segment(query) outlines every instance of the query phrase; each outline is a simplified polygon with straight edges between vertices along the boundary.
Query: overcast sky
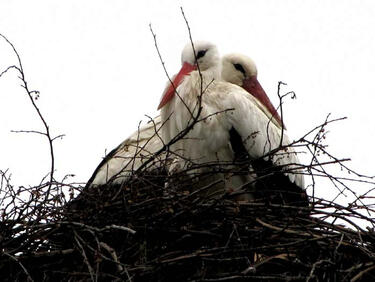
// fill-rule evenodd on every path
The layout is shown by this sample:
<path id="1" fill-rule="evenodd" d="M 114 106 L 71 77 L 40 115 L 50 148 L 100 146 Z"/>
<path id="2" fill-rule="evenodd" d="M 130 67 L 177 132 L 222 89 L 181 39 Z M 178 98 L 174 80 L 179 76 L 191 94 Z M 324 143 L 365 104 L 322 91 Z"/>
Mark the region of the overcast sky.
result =
<path id="1" fill-rule="evenodd" d="M 188 40 L 188 33 L 179 8 L 182 5 L 191 26 L 193 38 L 213 41 L 221 53 L 240 52 L 253 58 L 258 68 L 258 78 L 274 104 L 278 104 L 277 85 L 279 80 L 289 83 L 285 90 L 295 90 L 298 99 L 287 101 L 284 107 L 284 118 L 291 139 L 296 139 L 323 121 L 329 112 L 334 117 L 348 116 L 348 119 L 331 126 L 327 141 L 330 151 L 338 157 L 353 159 L 350 166 L 363 173 L 374 175 L 374 151 L 375 123 L 374 114 L 375 96 L 375 1 L 301 1 L 260 0 L 244 1 L 113 1 L 58 1 L 44 0 L 25 1 L 1 0 L 0 5 L 0 30 L 16 47 L 21 57 L 29 87 L 41 92 L 38 104 L 54 135 L 65 134 L 64 140 L 55 141 L 57 178 L 73 173 L 76 181 L 86 181 L 107 151 L 115 147 L 137 128 L 139 122 L 146 114 L 154 116 L 166 79 L 157 55 L 149 28 L 151 22 L 168 71 L 172 74 L 179 70 L 181 50 Z M 48 143 L 39 135 L 10 133 L 10 130 L 42 130 L 42 125 L 17 79 L 17 73 L 12 71 L 0 79 L 0 169 L 9 169 L 13 176 L 13 183 L 20 185 L 36 185 L 49 170 Z M 17 62 L 15 55 L 4 41 L 0 39 L 0 71 Z"/>

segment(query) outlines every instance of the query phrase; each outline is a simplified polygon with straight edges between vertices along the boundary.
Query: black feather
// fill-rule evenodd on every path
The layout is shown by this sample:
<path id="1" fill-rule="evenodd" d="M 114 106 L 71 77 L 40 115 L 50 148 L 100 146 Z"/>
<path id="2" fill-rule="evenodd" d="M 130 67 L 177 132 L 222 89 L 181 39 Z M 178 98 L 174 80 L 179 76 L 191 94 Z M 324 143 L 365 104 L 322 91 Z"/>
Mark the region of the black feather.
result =
<path id="1" fill-rule="evenodd" d="M 308 197 L 305 190 L 290 181 L 289 177 L 283 173 L 280 167 L 274 165 L 271 160 L 267 161 L 261 158 L 252 161 L 242 141 L 242 139 L 238 132 L 233 128 L 229 131 L 232 150 L 234 151 L 234 163 L 240 163 L 241 169 L 242 170 L 249 167 L 249 163 L 255 171 L 257 178 L 255 185 L 256 190 L 255 195 L 256 200 L 260 200 L 268 202 L 268 203 L 284 205 L 290 205 L 302 207 L 308 207 Z M 247 166 L 243 164 L 247 162 Z"/>

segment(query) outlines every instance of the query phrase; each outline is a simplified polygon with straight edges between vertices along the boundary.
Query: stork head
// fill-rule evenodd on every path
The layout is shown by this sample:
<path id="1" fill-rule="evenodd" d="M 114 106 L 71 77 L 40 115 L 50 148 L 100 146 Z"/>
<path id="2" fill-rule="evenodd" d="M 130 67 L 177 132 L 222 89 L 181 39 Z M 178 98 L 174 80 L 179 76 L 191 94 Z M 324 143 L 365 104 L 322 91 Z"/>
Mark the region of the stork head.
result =
<path id="1" fill-rule="evenodd" d="M 220 59 L 218 51 L 216 46 L 210 42 L 204 41 L 197 41 L 193 43 L 194 45 L 195 53 L 194 55 L 193 47 L 191 43 L 186 44 L 182 52 L 181 59 L 181 65 L 188 64 L 194 66 L 196 70 L 198 64 L 201 71 L 205 71 L 211 69 L 216 69 L 220 68 Z"/>
<path id="2" fill-rule="evenodd" d="M 191 42 L 186 44 L 182 52 L 181 59 L 182 67 L 178 74 L 174 77 L 172 82 L 169 86 L 167 90 L 164 94 L 158 107 L 158 109 L 162 108 L 166 104 L 174 97 L 176 89 L 183 80 L 184 77 L 188 75 L 193 71 L 197 70 L 199 65 L 199 70 L 204 74 L 208 72 L 211 79 L 215 79 L 220 78 L 221 67 L 221 63 L 219 54 L 217 49 L 215 45 L 209 42 L 203 41 L 197 41 L 193 43 L 193 46 Z"/>
<path id="3" fill-rule="evenodd" d="M 226 55 L 222 58 L 222 78 L 223 80 L 243 87 L 245 80 L 251 77 L 257 77 L 257 69 L 255 64 L 253 60 L 247 56 L 240 54 L 234 53 Z"/>
<path id="4" fill-rule="evenodd" d="M 260 84 L 257 79 L 257 74 L 258 74 L 256 66 L 252 59 L 246 56 L 241 54 L 234 53 L 226 55 L 222 59 L 222 73 L 221 75 L 223 80 L 237 85 L 243 88 L 257 99 L 269 112 L 277 122 L 280 127 L 284 126 L 278 113 Z"/>

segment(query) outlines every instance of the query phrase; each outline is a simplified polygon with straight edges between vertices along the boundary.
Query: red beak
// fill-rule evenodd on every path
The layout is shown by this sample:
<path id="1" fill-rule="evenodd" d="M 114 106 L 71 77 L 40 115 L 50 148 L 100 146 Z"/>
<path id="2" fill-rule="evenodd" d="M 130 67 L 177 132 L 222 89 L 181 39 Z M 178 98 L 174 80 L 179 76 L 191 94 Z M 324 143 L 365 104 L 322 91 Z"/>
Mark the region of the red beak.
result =
<path id="1" fill-rule="evenodd" d="M 185 62 L 182 67 L 178 74 L 175 76 L 172 82 L 165 93 L 162 98 L 160 103 L 158 107 L 158 111 L 160 109 L 170 101 L 175 95 L 176 90 L 179 85 L 185 76 L 189 74 L 191 72 L 197 69 L 197 65 L 192 65 L 186 62 Z"/>
<path id="2" fill-rule="evenodd" d="M 276 120 L 279 124 L 281 127 L 285 128 L 278 113 L 272 104 L 270 100 L 255 76 L 252 76 L 247 78 L 243 81 L 243 85 L 242 87 L 260 101 L 267 109 Z"/>

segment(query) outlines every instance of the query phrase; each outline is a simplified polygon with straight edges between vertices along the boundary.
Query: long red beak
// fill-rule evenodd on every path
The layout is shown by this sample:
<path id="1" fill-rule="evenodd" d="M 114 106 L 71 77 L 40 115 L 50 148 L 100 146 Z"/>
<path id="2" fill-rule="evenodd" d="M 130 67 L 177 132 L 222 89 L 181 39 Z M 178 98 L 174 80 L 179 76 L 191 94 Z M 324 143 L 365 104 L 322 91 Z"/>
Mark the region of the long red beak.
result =
<path id="1" fill-rule="evenodd" d="M 267 109 L 276 120 L 279 124 L 281 127 L 285 128 L 278 113 L 272 104 L 270 100 L 255 76 L 253 76 L 246 78 L 243 82 L 243 88 L 259 100 Z"/>
<path id="2" fill-rule="evenodd" d="M 185 76 L 189 74 L 191 72 L 197 69 L 197 65 L 192 65 L 186 62 L 185 62 L 179 72 L 174 78 L 172 82 L 165 93 L 162 98 L 160 103 L 158 107 L 158 111 L 160 109 L 170 101 L 175 95 L 176 90 L 179 85 Z"/>

